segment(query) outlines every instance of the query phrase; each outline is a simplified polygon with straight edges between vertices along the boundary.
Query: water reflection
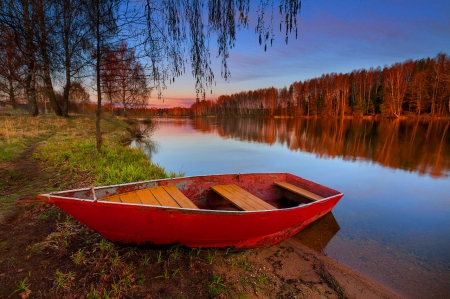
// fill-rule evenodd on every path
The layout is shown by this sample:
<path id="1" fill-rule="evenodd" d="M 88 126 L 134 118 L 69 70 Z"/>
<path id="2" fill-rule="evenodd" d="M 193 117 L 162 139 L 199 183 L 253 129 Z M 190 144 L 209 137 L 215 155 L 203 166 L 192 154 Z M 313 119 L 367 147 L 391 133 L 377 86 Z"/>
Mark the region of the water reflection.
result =
<path id="1" fill-rule="evenodd" d="M 324 216 L 324 217 L 313 223 L 298 234 L 294 238 L 298 239 L 301 243 L 319 252 L 323 252 L 328 244 L 338 232 L 341 229 L 333 214 L 330 212 Z"/>
<path id="2" fill-rule="evenodd" d="M 140 139 L 136 139 L 132 141 L 130 146 L 134 148 L 136 148 L 144 152 L 151 161 L 152 159 L 153 154 L 157 154 L 161 148 L 161 147 L 157 141 L 149 137 L 148 137 Z"/>
<path id="3" fill-rule="evenodd" d="M 450 168 L 450 135 L 449 130 L 450 120 L 421 120 L 417 119 L 405 120 L 344 119 L 301 119 L 227 118 L 219 119 L 197 118 L 192 120 L 192 129 L 203 132 L 215 132 L 223 138 L 231 138 L 242 141 L 272 144 L 276 143 L 286 145 L 291 151 L 301 151 L 313 153 L 322 158 L 329 158 L 340 157 L 346 160 L 358 160 L 375 162 L 383 166 L 426 174 L 436 177 L 448 176 L 448 172 Z"/>

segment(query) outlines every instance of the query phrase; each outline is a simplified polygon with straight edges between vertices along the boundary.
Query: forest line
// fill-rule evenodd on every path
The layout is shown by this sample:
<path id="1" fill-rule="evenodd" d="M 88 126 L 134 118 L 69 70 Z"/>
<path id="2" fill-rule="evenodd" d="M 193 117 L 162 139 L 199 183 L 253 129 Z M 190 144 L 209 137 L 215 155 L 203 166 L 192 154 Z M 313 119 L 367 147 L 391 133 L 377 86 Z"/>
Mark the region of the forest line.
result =
<path id="1" fill-rule="evenodd" d="M 415 115 L 446 116 L 450 115 L 450 58 L 447 54 L 439 53 L 436 57 L 417 60 L 409 60 L 389 66 L 366 69 L 355 70 L 350 73 L 335 73 L 325 74 L 320 77 L 292 83 L 289 87 L 278 89 L 273 87 L 236 93 L 231 95 L 222 95 L 215 101 L 208 100 L 198 101 L 190 107 L 190 113 L 195 116 L 215 115 L 220 116 L 313 116 L 348 116 L 379 115 L 391 117 L 398 117 L 404 115 Z M 179 109 L 172 109 L 168 114 L 175 115 L 180 114 Z"/>

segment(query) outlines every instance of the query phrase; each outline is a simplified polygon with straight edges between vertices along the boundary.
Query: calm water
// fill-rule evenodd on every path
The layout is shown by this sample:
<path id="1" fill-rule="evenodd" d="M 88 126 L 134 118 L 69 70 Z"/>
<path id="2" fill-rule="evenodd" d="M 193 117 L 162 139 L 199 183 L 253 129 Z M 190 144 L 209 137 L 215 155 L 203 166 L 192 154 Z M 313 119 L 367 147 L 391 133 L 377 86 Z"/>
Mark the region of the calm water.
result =
<path id="1" fill-rule="evenodd" d="M 333 214 L 314 224 L 296 237 L 307 245 L 411 298 L 450 298 L 450 121 L 385 120 L 381 121 L 366 120 L 220 119 L 204 119 L 157 119 L 158 128 L 153 135 L 153 142 L 134 144 L 144 150 L 151 159 L 169 171 L 184 172 L 186 176 L 209 174 L 257 172 L 289 172 L 341 191 L 345 195 L 335 208 Z"/>

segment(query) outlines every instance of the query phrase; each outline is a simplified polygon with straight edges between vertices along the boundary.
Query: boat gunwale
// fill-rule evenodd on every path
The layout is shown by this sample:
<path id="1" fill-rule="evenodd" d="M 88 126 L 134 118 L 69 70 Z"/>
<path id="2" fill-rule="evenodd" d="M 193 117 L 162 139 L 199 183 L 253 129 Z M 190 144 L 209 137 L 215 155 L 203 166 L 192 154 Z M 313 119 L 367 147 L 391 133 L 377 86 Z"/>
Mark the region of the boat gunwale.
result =
<path id="1" fill-rule="evenodd" d="M 42 196 L 55 195 L 67 193 L 71 193 L 89 191 L 93 189 L 96 190 L 101 190 L 110 188 L 114 188 L 130 186 L 149 183 L 156 182 L 154 183 L 160 182 L 167 181 L 169 182 L 173 180 L 193 179 L 207 177 L 216 177 L 236 175 L 238 176 L 241 175 L 292 175 L 302 180 L 330 190 L 330 191 L 334 191 L 340 194 L 344 194 L 343 193 L 327 186 L 317 183 L 296 175 L 286 172 L 255 172 L 253 173 L 236 173 L 214 174 L 198 175 L 182 177 L 169 178 L 148 180 L 118 184 L 98 186 L 94 186 L 91 188 L 86 187 L 84 188 L 66 190 L 53 192 L 45 194 L 41 194 Z"/>
<path id="2" fill-rule="evenodd" d="M 293 207 L 278 209 L 270 210 L 262 210 L 240 211 L 219 210 L 205 209 L 201 208 L 197 209 L 190 208 L 174 207 L 155 205 L 134 203 L 112 202 L 99 200 L 95 201 L 91 199 L 73 197 L 57 196 L 53 196 L 56 194 L 42 194 L 41 196 L 47 197 L 51 204 L 55 204 L 50 201 L 53 199 L 59 199 L 73 201 L 80 201 L 86 203 L 94 203 L 102 205 L 117 205 L 135 207 L 150 207 L 155 208 L 159 210 L 170 211 L 174 210 L 177 211 L 191 211 L 197 213 L 210 213 L 214 214 L 218 213 L 233 214 L 263 213 L 286 211 L 294 210 L 304 208 L 327 201 L 339 196 L 343 196 L 343 193 L 339 193 L 322 199 L 303 204 L 298 205 Z"/>

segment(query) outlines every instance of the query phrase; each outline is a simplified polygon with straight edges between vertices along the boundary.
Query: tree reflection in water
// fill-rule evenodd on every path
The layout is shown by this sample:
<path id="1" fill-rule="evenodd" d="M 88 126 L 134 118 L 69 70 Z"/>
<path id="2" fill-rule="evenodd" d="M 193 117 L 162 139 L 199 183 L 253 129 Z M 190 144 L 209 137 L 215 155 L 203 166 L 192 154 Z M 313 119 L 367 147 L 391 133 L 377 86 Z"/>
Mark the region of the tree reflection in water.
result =
<path id="1" fill-rule="evenodd" d="M 136 148 L 142 151 L 149 157 L 149 158 L 151 162 L 152 156 L 153 154 L 157 154 L 159 151 L 161 147 L 158 142 L 154 140 L 150 137 L 144 137 L 146 138 L 136 139 L 132 141 L 131 146 L 132 147 Z"/>
<path id="2" fill-rule="evenodd" d="M 271 144 L 284 144 L 292 151 L 299 151 L 313 153 L 322 158 L 332 158 L 339 157 L 346 160 L 374 162 L 386 167 L 428 174 L 434 177 L 448 176 L 450 168 L 450 143 L 449 120 L 399 119 L 394 120 L 384 119 L 339 118 L 327 119 L 316 118 L 284 119 L 262 118 L 225 118 L 219 119 L 197 118 L 192 120 L 192 128 L 202 132 L 214 132 L 224 138 L 232 138 L 236 140 Z"/>

